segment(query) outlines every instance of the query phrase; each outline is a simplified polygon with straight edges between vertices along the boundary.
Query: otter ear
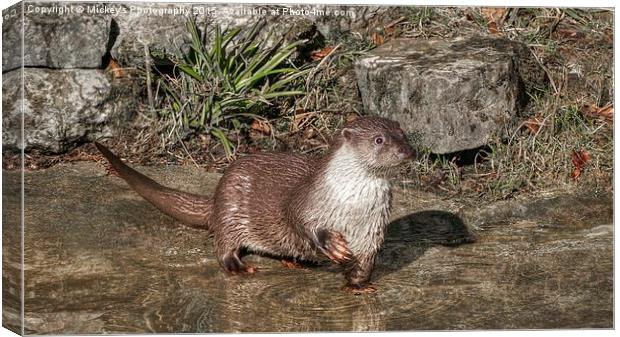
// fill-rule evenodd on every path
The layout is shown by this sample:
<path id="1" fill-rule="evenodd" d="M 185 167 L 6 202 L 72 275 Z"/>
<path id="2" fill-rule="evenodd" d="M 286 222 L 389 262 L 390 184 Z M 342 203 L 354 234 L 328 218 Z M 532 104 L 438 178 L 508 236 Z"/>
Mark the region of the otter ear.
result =
<path id="1" fill-rule="evenodd" d="M 344 139 L 349 140 L 352 138 L 354 131 L 353 129 L 349 128 L 344 128 L 343 130 L 342 128 L 341 135 L 342 135 Z"/>

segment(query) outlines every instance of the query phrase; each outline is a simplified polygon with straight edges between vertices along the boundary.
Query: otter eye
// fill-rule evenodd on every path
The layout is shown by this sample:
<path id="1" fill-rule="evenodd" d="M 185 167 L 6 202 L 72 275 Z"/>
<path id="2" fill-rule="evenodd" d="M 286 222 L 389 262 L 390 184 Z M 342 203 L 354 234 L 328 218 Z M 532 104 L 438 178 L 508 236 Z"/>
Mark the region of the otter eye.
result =
<path id="1" fill-rule="evenodd" d="M 378 137 L 376 137 L 375 140 L 375 144 L 379 145 L 384 143 L 384 138 L 380 136 Z"/>

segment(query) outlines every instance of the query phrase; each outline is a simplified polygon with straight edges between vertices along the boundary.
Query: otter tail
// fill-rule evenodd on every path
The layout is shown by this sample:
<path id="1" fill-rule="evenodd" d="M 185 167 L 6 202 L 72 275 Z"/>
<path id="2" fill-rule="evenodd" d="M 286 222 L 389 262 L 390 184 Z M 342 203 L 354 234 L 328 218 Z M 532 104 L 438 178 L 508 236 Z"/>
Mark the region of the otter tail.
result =
<path id="1" fill-rule="evenodd" d="M 105 156 L 119 176 L 127 182 L 131 188 L 161 211 L 166 214 L 190 226 L 205 229 L 207 229 L 207 223 L 213 207 L 213 200 L 208 197 L 184 192 L 172 189 L 161 185 L 153 180 L 131 168 L 125 164 L 107 148 L 95 141 L 96 148 Z"/>

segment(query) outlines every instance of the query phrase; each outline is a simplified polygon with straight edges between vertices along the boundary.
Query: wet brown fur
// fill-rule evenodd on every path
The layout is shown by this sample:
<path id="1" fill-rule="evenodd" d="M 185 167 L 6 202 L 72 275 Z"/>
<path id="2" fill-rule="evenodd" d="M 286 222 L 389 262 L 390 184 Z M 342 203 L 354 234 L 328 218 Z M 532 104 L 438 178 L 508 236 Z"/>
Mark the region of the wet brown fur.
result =
<path id="1" fill-rule="evenodd" d="M 137 192 L 163 212 L 190 225 L 209 229 L 214 235 L 218 260 L 223 269 L 230 273 L 253 273 L 256 269 L 243 263 L 240 256 L 242 250 L 282 257 L 294 261 L 317 261 L 326 256 L 333 261 L 344 265 L 349 288 L 361 291 L 371 289 L 369 282 L 376 254 L 382 243 L 389 214 L 391 195 L 384 185 L 386 181 L 379 177 L 382 171 L 400 163 L 413 155 L 413 151 L 407 143 L 404 134 L 396 122 L 376 117 L 363 117 L 350 122 L 334 136 L 329 151 L 322 159 L 287 153 L 261 153 L 238 159 L 228 167 L 217 186 L 214 199 L 170 189 L 131 169 L 101 144 L 96 145 L 123 179 Z M 342 186 L 343 194 L 333 187 L 339 183 L 340 176 L 347 178 L 342 181 L 372 196 L 378 195 L 377 200 L 344 201 L 340 206 L 337 198 L 345 198 L 347 186 Z M 369 216 L 374 221 L 366 231 L 365 223 L 357 223 L 357 219 L 365 219 Z M 357 207 L 358 202 L 370 206 Z"/>

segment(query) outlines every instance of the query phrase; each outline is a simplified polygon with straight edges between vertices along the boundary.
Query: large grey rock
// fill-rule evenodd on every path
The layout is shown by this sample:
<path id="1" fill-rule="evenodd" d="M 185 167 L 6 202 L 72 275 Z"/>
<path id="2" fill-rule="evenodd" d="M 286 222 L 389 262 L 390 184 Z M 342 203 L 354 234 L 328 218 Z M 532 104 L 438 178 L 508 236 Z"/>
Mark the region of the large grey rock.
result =
<path id="1" fill-rule="evenodd" d="M 385 25 L 404 14 L 406 10 L 404 7 L 384 6 L 356 6 L 334 5 L 299 5 L 309 9 L 323 10 L 323 15 L 319 15 L 307 16 L 315 24 L 322 35 L 331 39 L 338 39 L 344 33 L 358 33 L 364 36 L 368 36 L 369 31 L 376 28 L 383 28 Z"/>
<path id="2" fill-rule="evenodd" d="M 206 23 L 212 26 L 229 27 L 241 27 L 250 25 L 263 18 L 267 23 L 266 29 L 260 32 L 268 45 L 285 35 L 291 40 L 310 37 L 318 30 L 324 36 L 330 38 L 339 37 L 344 32 L 363 32 L 370 27 L 378 27 L 400 14 L 394 7 L 376 6 L 294 5 L 226 4 L 166 3 L 145 2 L 120 3 L 41 2 L 26 4 L 23 24 L 25 47 L 23 67 L 76 68 L 96 68 L 101 66 L 102 57 L 108 52 L 125 66 L 142 66 L 145 58 L 144 45 L 152 51 L 164 53 L 188 48 L 189 35 L 185 26 L 189 17 L 194 17 L 201 26 Z M 22 66 L 21 49 L 21 6 L 15 6 L 10 10 L 4 10 L 3 35 L 3 72 Z"/>
<path id="3" fill-rule="evenodd" d="M 285 17 L 281 18 L 268 15 L 262 15 L 263 11 L 269 13 L 271 6 L 232 4 L 135 3 L 118 5 L 122 14 L 112 17 L 113 33 L 112 38 L 114 42 L 109 53 L 123 65 L 133 67 L 140 67 L 144 65 L 145 57 L 145 44 L 151 54 L 160 55 L 174 53 L 180 50 L 187 51 L 190 45 L 190 35 L 186 26 L 190 17 L 194 18 L 200 29 L 208 29 L 209 36 L 213 35 L 214 27 L 219 25 L 222 29 L 238 27 L 248 27 L 263 18 L 267 20 L 265 27 L 260 33 L 266 45 L 271 45 L 284 36 L 291 41 L 311 35 L 315 28 L 310 21 L 301 18 Z"/>
<path id="4" fill-rule="evenodd" d="M 391 41 L 374 50 L 368 56 L 356 62 L 356 73 L 364 107 L 367 113 L 381 115 L 399 121 L 406 130 L 420 135 L 421 145 L 428 148 L 434 153 L 447 153 L 476 148 L 485 145 L 494 136 L 514 129 L 523 106 L 525 94 L 525 87 L 520 70 L 525 67 L 523 45 L 508 40 L 483 37 L 473 37 L 450 40 L 430 40 L 402 39 Z M 531 78 L 541 77 L 530 73 Z M 538 71 L 534 68 L 527 71 Z"/>
<path id="5" fill-rule="evenodd" d="M 147 3 L 132 3 L 130 4 L 115 4 L 121 14 L 111 16 L 113 37 L 112 35 L 113 44 L 110 51 L 111 56 L 125 66 L 134 67 L 143 67 L 146 58 L 145 45 L 148 52 L 167 54 L 189 44 L 189 35 L 185 27 L 188 17 L 184 15 L 166 14 L 165 10 L 171 10 L 188 7 L 192 8 L 183 4 Z"/>
<path id="6" fill-rule="evenodd" d="M 27 5 L 22 26 L 21 15 L 6 15 L 3 24 L 3 45 L 2 68 L 4 72 L 21 67 L 72 68 L 99 68 L 102 64 L 102 57 L 106 54 L 110 33 L 110 20 L 102 16 L 66 13 L 62 15 L 37 12 L 29 9 L 31 5 Z M 23 25 L 24 47 L 22 59 L 21 47 L 21 33 Z M 63 8 L 58 4 L 54 4 L 55 8 Z M 36 8 L 44 7 L 37 3 Z"/>
<path id="7" fill-rule="evenodd" d="M 77 69 L 61 70 L 26 68 L 24 72 L 24 97 L 22 101 L 20 85 L 22 80 L 20 69 L 3 75 L 2 89 L 3 127 L 2 143 L 4 148 L 18 151 L 21 147 L 21 139 L 22 107 L 24 112 L 24 146 L 26 150 L 39 149 L 47 152 L 58 153 L 66 151 L 82 141 L 91 141 L 103 136 L 111 136 L 119 124 L 123 121 L 135 100 L 131 94 L 119 95 L 125 88 L 111 82 L 107 75 L 102 70 L 81 70 Z"/>

